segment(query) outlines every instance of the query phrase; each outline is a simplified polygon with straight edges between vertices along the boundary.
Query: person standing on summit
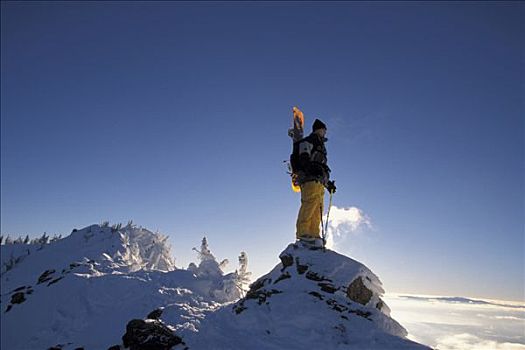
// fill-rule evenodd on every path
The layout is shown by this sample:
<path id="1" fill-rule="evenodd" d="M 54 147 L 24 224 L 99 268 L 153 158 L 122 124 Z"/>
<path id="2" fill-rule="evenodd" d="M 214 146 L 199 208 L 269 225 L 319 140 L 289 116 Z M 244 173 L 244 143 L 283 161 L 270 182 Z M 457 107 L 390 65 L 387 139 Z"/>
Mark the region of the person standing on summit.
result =
<path id="1" fill-rule="evenodd" d="M 297 183 L 299 184 L 301 192 L 301 206 L 298 214 L 296 226 L 296 238 L 301 241 L 318 246 L 323 245 L 323 241 L 320 235 L 320 227 L 324 203 L 324 192 L 325 188 L 331 193 L 335 193 L 336 189 L 334 181 L 330 181 L 330 169 L 327 164 L 327 152 L 325 147 L 327 128 L 325 124 L 317 118 L 312 125 L 312 133 L 308 136 L 298 142 L 298 148 L 300 169 L 297 173 Z"/>

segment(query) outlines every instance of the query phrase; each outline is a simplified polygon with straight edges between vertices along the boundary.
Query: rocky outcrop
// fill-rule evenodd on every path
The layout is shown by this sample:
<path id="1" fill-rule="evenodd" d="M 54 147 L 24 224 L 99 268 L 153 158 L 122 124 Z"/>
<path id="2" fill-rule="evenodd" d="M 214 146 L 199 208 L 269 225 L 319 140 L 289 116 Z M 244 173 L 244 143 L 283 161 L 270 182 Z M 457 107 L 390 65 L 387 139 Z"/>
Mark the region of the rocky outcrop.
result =
<path id="1" fill-rule="evenodd" d="M 358 277 L 350 283 L 347 289 L 347 293 L 346 294 L 349 299 L 363 305 L 365 305 L 369 302 L 373 295 L 372 291 L 368 288 L 365 285 L 362 277 Z"/>
<path id="2" fill-rule="evenodd" d="M 27 300 L 26 296 L 33 293 L 34 291 L 32 287 L 30 286 L 22 286 L 18 288 L 17 288 L 12 291 L 11 292 L 11 299 L 5 311 L 6 312 L 10 311 L 15 304 L 21 304 Z"/>
<path id="3" fill-rule="evenodd" d="M 40 275 L 38 279 L 37 284 L 40 284 L 48 281 L 52 279 L 52 274 L 56 273 L 54 269 L 50 269 L 45 271 Z"/>
<path id="4" fill-rule="evenodd" d="M 358 305 L 352 306 L 352 302 L 362 305 L 367 305 L 372 298 L 373 294 L 372 290 L 365 286 L 362 275 L 356 278 L 346 287 L 343 285 L 336 285 L 332 279 L 312 270 L 316 268 L 313 264 L 306 261 L 305 256 L 294 256 L 293 250 L 298 249 L 305 249 L 294 245 L 291 251 L 289 249 L 281 254 L 280 257 L 282 263 L 281 274 L 274 280 L 270 277 L 265 277 L 258 280 L 250 286 L 245 298 L 233 306 L 234 310 L 237 314 L 242 312 L 247 309 L 246 302 L 252 299 L 257 300 L 257 304 L 269 304 L 268 300 L 272 295 L 283 293 L 283 291 L 274 286 L 284 280 L 291 279 L 293 274 L 296 279 L 302 279 L 306 281 L 311 281 L 310 286 L 311 289 L 307 293 L 318 299 L 325 301 L 329 309 L 339 312 L 344 312 L 366 318 L 370 316 L 371 312 L 361 310 Z M 346 303 L 336 300 L 328 295 L 345 290 L 347 299 Z M 365 278 L 371 282 L 371 278 L 367 276 Z M 383 305 L 381 300 L 378 305 Z"/>
<path id="5" fill-rule="evenodd" d="M 161 321 L 153 320 L 149 320 L 145 321 L 140 319 L 133 319 L 126 325 L 126 332 L 122 339 L 125 348 L 129 348 L 131 350 L 169 350 L 174 346 L 179 344 L 184 345 L 181 338 L 177 336 L 165 325 Z"/>
<path id="6" fill-rule="evenodd" d="M 7 307 L 5 311 L 6 312 L 10 311 L 15 304 L 20 304 L 26 301 L 28 295 L 33 293 L 36 290 L 33 288 L 39 288 L 45 285 L 48 287 L 54 284 L 63 279 L 66 275 L 70 273 L 76 268 L 83 265 L 79 263 L 71 263 L 68 268 L 63 268 L 60 274 L 56 273 L 56 269 L 50 269 L 46 270 L 39 276 L 35 285 L 34 286 L 22 286 L 15 289 L 11 292 L 11 300 Z"/>
<path id="7" fill-rule="evenodd" d="M 375 301 L 374 307 L 379 310 L 385 309 L 385 314 L 389 316 L 388 309 L 380 298 L 381 293 L 383 293 L 379 279 L 367 268 L 358 262 L 329 250 L 310 250 L 292 243 L 279 257 L 281 261 L 280 272 L 276 278 L 272 278 L 273 273 L 264 276 L 252 284 L 244 299 L 240 301 L 234 306 L 234 310 L 239 313 L 247 309 L 245 300 L 256 299 L 259 305 L 266 302 L 269 296 L 283 292 L 274 286 L 285 280 L 293 278 L 305 281 L 310 281 L 310 289 L 307 293 L 319 299 L 324 300 L 335 310 L 346 310 L 359 316 L 369 316 L 370 312 L 360 311 L 357 307 L 370 305 L 371 301 Z M 327 298 L 329 294 L 336 294 L 338 291 L 340 296 L 345 295 L 347 303 L 354 304 L 354 311 L 351 307 L 338 305 L 333 299 Z M 342 262 L 348 264 L 347 269 L 339 267 Z M 346 283 L 345 278 L 351 280 Z M 323 258 L 327 259 L 316 261 Z"/>
<path id="8" fill-rule="evenodd" d="M 158 308 L 154 310 L 147 315 L 147 319 L 152 319 L 156 320 L 160 318 L 162 316 L 163 310 L 162 308 Z"/>
<path id="9" fill-rule="evenodd" d="M 301 345 L 301 337 L 294 338 L 297 343 L 294 348 L 317 347 L 331 342 L 331 347 L 336 347 L 354 344 L 353 348 L 369 348 L 371 343 L 373 349 L 429 349 L 406 338 L 407 332 L 400 324 L 390 317 L 390 310 L 381 298 L 384 291 L 378 277 L 364 265 L 348 257 L 329 250 L 318 249 L 314 250 L 295 244 L 291 244 L 279 255 L 281 262 L 274 269 L 251 284 L 246 296 L 232 306 L 233 315 L 230 321 L 230 327 L 239 330 L 235 324 L 248 320 L 249 324 L 260 328 L 260 332 L 271 344 L 279 344 L 286 341 L 286 330 L 295 331 L 315 330 L 315 336 Z M 210 322 L 199 330 L 200 337 L 223 333 L 217 329 L 224 325 Z M 278 332 L 283 332 L 283 338 L 279 338 Z M 252 333 L 257 331 L 250 329 Z"/>

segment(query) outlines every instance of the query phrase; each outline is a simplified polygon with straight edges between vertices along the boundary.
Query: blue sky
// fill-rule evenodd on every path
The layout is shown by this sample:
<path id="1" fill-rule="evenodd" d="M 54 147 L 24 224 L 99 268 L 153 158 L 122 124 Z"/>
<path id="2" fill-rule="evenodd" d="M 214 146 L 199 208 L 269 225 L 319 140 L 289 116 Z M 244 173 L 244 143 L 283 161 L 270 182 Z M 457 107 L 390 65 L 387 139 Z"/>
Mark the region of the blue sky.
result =
<path id="1" fill-rule="evenodd" d="M 292 149 L 286 132 L 291 122 L 291 107 L 297 105 L 305 112 L 308 128 L 317 116 L 327 124 L 329 160 L 338 189 L 333 202 L 339 208 L 355 206 L 368 216 L 372 224 L 341 236 L 336 249 L 365 263 L 381 277 L 387 291 L 524 300 L 524 209 L 523 34 L 524 6 L 518 2 L 411 3 L 357 2 L 193 2 L 53 2 L 1 2 L 1 233 L 12 234 L 69 233 L 72 229 L 107 220 L 117 222 L 132 219 L 138 224 L 170 235 L 180 267 L 195 259 L 191 249 L 206 235 L 216 256 L 234 261 L 241 250 L 247 251 L 254 276 L 264 274 L 278 262 L 277 255 L 293 238 L 300 197 L 291 191 L 283 163 Z"/>

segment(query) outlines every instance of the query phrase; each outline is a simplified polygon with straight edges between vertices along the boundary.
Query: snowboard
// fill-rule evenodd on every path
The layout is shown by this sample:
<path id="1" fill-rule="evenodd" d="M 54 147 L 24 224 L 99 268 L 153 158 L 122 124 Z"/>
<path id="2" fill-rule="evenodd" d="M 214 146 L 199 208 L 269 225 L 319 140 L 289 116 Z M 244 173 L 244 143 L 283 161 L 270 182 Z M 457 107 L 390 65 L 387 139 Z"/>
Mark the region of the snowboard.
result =
<path id="1" fill-rule="evenodd" d="M 304 135 L 304 117 L 303 113 L 299 108 L 294 106 L 292 110 L 293 111 L 292 128 L 288 129 L 288 134 L 292 139 L 292 151 L 294 143 L 302 139 Z M 293 173 L 293 172 L 289 163 L 289 172 L 291 176 L 291 185 L 294 192 L 300 192 L 300 187 L 297 181 L 297 174 Z"/>

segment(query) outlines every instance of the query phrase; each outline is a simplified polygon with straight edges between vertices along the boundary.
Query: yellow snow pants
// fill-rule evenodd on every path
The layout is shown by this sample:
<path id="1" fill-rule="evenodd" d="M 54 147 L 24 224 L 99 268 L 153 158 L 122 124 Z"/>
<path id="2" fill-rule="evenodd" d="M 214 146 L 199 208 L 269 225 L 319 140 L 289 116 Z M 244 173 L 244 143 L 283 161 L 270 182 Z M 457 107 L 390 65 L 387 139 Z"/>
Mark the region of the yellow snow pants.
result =
<path id="1" fill-rule="evenodd" d="M 301 206 L 298 215 L 296 226 L 296 237 L 308 236 L 316 238 L 320 238 L 320 225 L 324 202 L 324 186 L 320 183 L 316 181 L 310 181 L 301 185 Z"/>

